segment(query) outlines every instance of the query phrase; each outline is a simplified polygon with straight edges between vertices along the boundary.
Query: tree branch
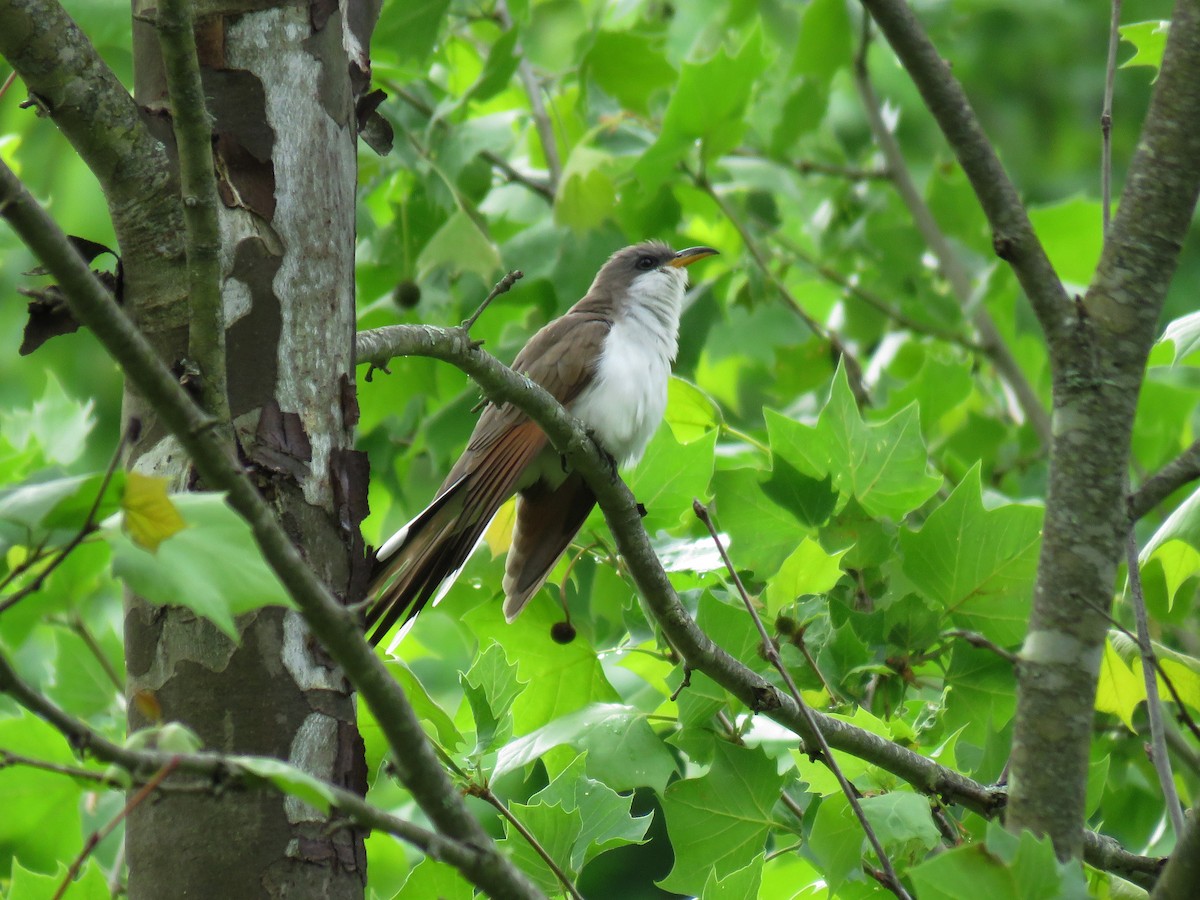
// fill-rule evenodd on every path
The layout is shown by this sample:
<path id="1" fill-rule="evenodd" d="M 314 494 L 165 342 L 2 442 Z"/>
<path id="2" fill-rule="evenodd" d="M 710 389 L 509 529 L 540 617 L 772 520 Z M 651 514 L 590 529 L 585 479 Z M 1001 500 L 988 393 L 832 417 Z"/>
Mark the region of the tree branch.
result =
<path id="1" fill-rule="evenodd" d="M 483 858 L 476 883 L 489 894 L 507 897 L 537 897 L 533 884 L 496 850 L 492 841 L 468 810 L 437 759 L 404 692 L 364 641 L 359 620 L 332 596 L 287 537 L 270 508 L 213 431 L 213 421 L 200 410 L 169 373 L 146 340 L 116 304 L 52 220 L 30 196 L 7 166 L 0 162 L 0 212 L 60 284 L 75 317 L 92 330 L 146 401 L 152 404 L 194 462 L 206 485 L 227 492 L 228 503 L 248 522 L 264 557 L 302 612 L 309 626 L 373 711 L 392 752 L 401 780 L 436 826 L 452 838 L 478 847 Z"/>
<path id="2" fill-rule="evenodd" d="M 392 357 L 418 355 L 449 362 L 471 377 L 493 403 L 512 403 L 536 421 L 571 468 L 579 472 L 596 496 L 622 557 L 642 596 L 668 640 L 683 659 L 685 670 L 702 671 L 757 713 L 766 715 L 813 745 L 815 736 L 792 698 L 729 655 L 702 632 L 680 602 L 648 539 L 633 495 L 622 479 L 612 480 L 610 464 L 580 423 L 564 410 L 549 393 L 478 348 L 461 328 L 444 329 L 426 325 L 396 325 L 360 332 L 356 337 L 357 362 L 383 368 Z M 813 718 L 830 747 L 873 763 L 912 784 L 918 790 L 961 805 L 990 819 L 998 815 L 1006 803 L 1006 792 L 979 783 L 887 739 L 813 710 Z M 1087 831 L 1084 836 L 1086 860 L 1145 886 L 1151 885 L 1161 862 L 1126 852 L 1113 839 Z"/>
<path id="3" fill-rule="evenodd" d="M 173 759 L 178 774 L 161 785 L 163 790 L 194 790 L 212 792 L 229 788 L 266 789 L 272 787 L 269 782 L 256 775 L 236 758 L 213 752 L 174 754 L 156 750 L 132 749 L 113 743 L 82 721 L 71 716 L 23 681 L 4 655 L 0 653 L 0 690 L 60 732 L 77 752 L 122 769 L 138 784 L 144 784 Z M 335 809 L 363 828 L 388 833 L 416 847 L 434 858 L 451 863 L 465 873 L 486 865 L 486 855 L 473 844 L 448 839 L 382 811 L 350 790 L 322 781 L 322 789 L 327 792 Z M 27 765 L 75 779 L 101 783 L 116 788 L 105 773 L 52 764 L 0 751 L 0 765 Z M 190 781 L 180 781 L 182 775 L 194 776 Z"/>
<path id="4" fill-rule="evenodd" d="M 556 192 L 560 183 L 562 169 L 553 124 L 550 120 L 541 93 L 541 87 L 531 65 L 525 57 L 523 49 L 519 42 L 513 50 L 519 56 L 518 67 L 518 74 L 529 100 L 532 117 L 546 159 L 549 176 L 549 186 L 552 194 Z M 496 10 L 505 29 L 510 31 L 513 27 L 513 22 L 505 0 L 498 0 Z"/>
<path id="5" fill-rule="evenodd" d="M 217 420 L 225 438 L 232 447 L 231 417 L 226 382 L 225 326 L 221 284 L 221 241 L 218 214 L 220 203 L 214 171 L 211 119 L 207 111 L 195 41 L 191 0 L 160 0 L 156 21 L 171 105 L 172 120 L 179 163 L 187 260 L 188 288 L 188 357 L 200 369 L 200 393 L 205 410 Z"/>
<path id="6" fill-rule="evenodd" d="M 136 103 L 73 20 L 56 0 L 0 0 L 0 54 L 11 64 L 37 102 L 52 119 L 96 177 L 105 194 L 124 253 L 132 246 L 161 246 L 180 216 L 165 149 L 146 129 Z"/>
<path id="7" fill-rule="evenodd" d="M 993 244 L 998 256 L 1010 264 L 1052 345 L 1056 343 L 1072 322 L 1074 310 L 1058 277 L 1035 234 L 1018 195 L 978 121 L 959 82 L 954 77 L 950 66 L 940 57 L 905 0 L 862 0 L 921 94 L 967 176 L 993 230 Z"/>
<path id="8" fill-rule="evenodd" d="M 1178 456 L 1144 481 L 1140 487 L 1131 493 L 1128 501 L 1130 521 L 1136 521 L 1144 516 L 1176 490 L 1200 477 L 1200 440 L 1197 440 Z"/>
<path id="9" fill-rule="evenodd" d="M 954 251 L 916 187 L 898 142 L 884 121 L 879 101 L 869 77 L 866 61 L 869 19 L 864 18 L 862 39 L 855 63 L 855 80 L 871 131 L 884 157 L 890 179 L 926 244 L 937 259 L 941 272 L 948 282 L 964 313 L 969 316 L 981 339 L 981 351 L 991 362 L 1012 391 L 1027 420 L 1048 452 L 1051 435 L 1050 418 L 1042 401 L 1005 343 L 990 314 L 981 303 L 972 313 L 972 279 L 959 254 Z"/>

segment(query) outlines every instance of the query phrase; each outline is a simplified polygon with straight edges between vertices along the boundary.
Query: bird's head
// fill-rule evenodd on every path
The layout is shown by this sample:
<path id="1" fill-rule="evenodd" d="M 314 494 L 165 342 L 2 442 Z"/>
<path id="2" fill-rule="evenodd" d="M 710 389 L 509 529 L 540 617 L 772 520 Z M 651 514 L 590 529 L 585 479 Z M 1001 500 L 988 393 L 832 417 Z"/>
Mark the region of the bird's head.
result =
<path id="1" fill-rule="evenodd" d="M 676 295 L 681 297 L 687 283 L 686 268 L 695 262 L 719 253 L 711 247 L 701 246 L 675 251 L 662 241 L 646 241 L 623 248 L 614 253 L 599 271 L 593 284 L 592 291 L 598 290 L 611 296 L 656 297 L 666 295 Z"/>

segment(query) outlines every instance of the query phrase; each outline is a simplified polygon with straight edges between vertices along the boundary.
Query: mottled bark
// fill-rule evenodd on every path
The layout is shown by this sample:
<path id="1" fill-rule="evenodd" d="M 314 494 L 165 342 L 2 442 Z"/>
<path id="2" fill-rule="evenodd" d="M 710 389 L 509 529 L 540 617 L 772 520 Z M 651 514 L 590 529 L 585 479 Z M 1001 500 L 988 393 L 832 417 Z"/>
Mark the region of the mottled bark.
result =
<path id="1" fill-rule="evenodd" d="M 365 468 L 351 448 L 355 411 L 352 375 L 354 211 L 356 126 L 350 72 L 337 8 L 320 17 L 304 6 L 228 5 L 199 8 L 196 29 L 201 74 L 212 117 L 220 206 L 220 262 L 230 408 L 244 461 L 310 565 L 337 596 L 347 596 L 357 543 L 358 497 L 365 492 Z M 275 756 L 351 790 L 363 791 L 366 777 L 352 696 L 345 678 L 312 640 L 298 613 L 266 608 L 241 619 L 238 646 L 186 611 L 130 603 L 125 624 L 130 692 L 153 696 L 165 719 L 186 722 L 210 749 Z M 225 795 L 171 794 L 135 809 L 126 828 L 131 897 L 361 897 L 366 877 L 361 832 L 329 828 L 327 819 L 311 807 L 268 791 Z M 188 321 L 182 260 L 157 260 L 160 267 L 174 264 L 174 289 L 127 297 L 127 307 L 164 360 L 175 364 L 188 353 Z M 174 153 L 174 140 L 152 5 L 135 7 L 136 100 L 153 132 Z M 182 452 L 151 409 L 132 392 L 126 396 L 126 416 L 143 424 L 129 462 L 136 469 L 167 475 L 181 488 L 198 486 Z M 145 704 L 130 703 L 130 728 L 145 726 Z"/>

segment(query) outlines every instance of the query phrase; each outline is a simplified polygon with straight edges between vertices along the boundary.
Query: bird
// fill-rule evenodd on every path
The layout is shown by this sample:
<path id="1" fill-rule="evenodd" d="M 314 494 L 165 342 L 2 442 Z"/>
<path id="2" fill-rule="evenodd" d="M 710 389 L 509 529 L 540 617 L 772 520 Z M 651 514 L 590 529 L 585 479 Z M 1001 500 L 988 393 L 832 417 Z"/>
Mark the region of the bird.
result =
<path id="1" fill-rule="evenodd" d="M 365 622 L 371 644 L 376 646 L 402 617 L 407 623 L 454 581 L 499 508 L 515 493 L 517 497 L 513 533 L 502 582 L 504 618 L 511 623 L 535 594 L 584 523 L 596 499 L 579 473 L 569 471 L 538 425 L 512 404 L 486 404 L 466 446 L 429 505 L 385 542 L 377 551 L 367 592 Z M 583 298 L 531 336 L 510 367 L 545 389 L 582 423 L 615 465 L 630 465 L 639 460 L 665 413 L 669 376 L 677 353 L 679 323 L 687 281 L 686 267 L 719 251 L 704 245 L 677 251 L 655 239 L 616 250 L 603 265 Z"/>

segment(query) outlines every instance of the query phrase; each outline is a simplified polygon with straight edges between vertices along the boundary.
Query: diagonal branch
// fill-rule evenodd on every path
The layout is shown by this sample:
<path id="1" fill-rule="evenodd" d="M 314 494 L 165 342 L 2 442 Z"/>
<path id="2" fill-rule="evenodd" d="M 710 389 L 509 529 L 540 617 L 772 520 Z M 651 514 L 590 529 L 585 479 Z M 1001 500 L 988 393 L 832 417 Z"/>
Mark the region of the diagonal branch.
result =
<path id="1" fill-rule="evenodd" d="M 969 316 L 981 339 L 981 351 L 991 362 L 1012 391 L 1023 413 L 1048 451 L 1051 435 L 1050 418 L 1044 405 L 1017 362 L 986 308 L 981 304 L 971 312 L 973 290 L 970 275 L 959 254 L 954 251 L 916 187 L 898 142 L 884 121 L 879 101 L 869 77 L 866 61 L 869 19 L 864 18 L 863 37 L 854 67 L 855 80 L 872 134 L 884 157 L 890 179 L 926 244 L 938 261 L 938 265 L 965 314 Z"/>
<path id="2" fill-rule="evenodd" d="M 668 640 L 683 659 L 685 670 L 702 671 L 757 713 L 761 713 L 793 731 L 810 745 L 815 745 L 815 735 L 792 698 L 729 655 L 701 630 L 680 602 L 649 541 L 634 496 L 622 480 L 612 480 L 610 465 L 580 422 L 565 411 L 549 393 L 481 350 L 461 328 L 444 329 L 425 325 L 397 325 L 361 332 L 356 337 L 356 359 L 381 369 L 392 357 L 418 355 L 449 362 L 471 377 L 493 403 L 512 403 L 537 422 L 571 468 L 579 472 L 596 496 L 623 559 L 642 596 Z M 873 763 L 912 784 L 918 790 L 961 805 L 988 818 L 995 818 L 1005 806 L 1006 792 L 979 783 L 894 742 L 813 710 L 813 718 L 829 746 Z M 1088 831 L 1084 834 L 1085 857 L 1089 862 L 1144 886 L 1152 885 L 1161 861 L 1127 852 L 1114 839 Z"/>
<path id="3" fill-rule="evenodd" d="M 1060 339 L 1071 322 L 1075 311 L 1029 220 L 1018 195 L 974 113 L 964 91 L 947 62 L 937 52 L 905 0 L 862 0 L 918 89 L 967 176 L 993 230 L 993 244 L 997 255 L 1010 264 L 1052 345 Z"/>
<path id="4" fill-rule="evenodd" d="M 74 316 L 95 334 L 148 403 L 152 404 L 194 462 L 206 485 L 227 492 L 227 501 L 247 522 L 264 557 L 298 606 L 313 632 L 374 712 L 390 748 L 401 780 L 438 829 L 453 838 L 480 848 L 482 873 L 476 882 L 486 893 L 508 897 L 538 896 L 535 887 L 497 849 L 463 802 L 437 759 L 403 690 L 363 640 L 359 619 L 333 597 L 295 547 L 236 459 L 228 452 L 214 429 L 215 421 L 201 411 L 163 365 L 153 349 L 94 276 L 55 223 L 31 197 L 8 167 L 0 162 L 0 212 L 60 284 Z"/>
<path id="5" fill-rule="evenodd" d="M 1131 493 L 1128 500 L 1130 520 L 1135 521 L 1144 516 L 1176 490 L 1200 477 L 1200 440 L 1197 440 L 1178 456 L 1144 481 L 1140 487 Z"/>

